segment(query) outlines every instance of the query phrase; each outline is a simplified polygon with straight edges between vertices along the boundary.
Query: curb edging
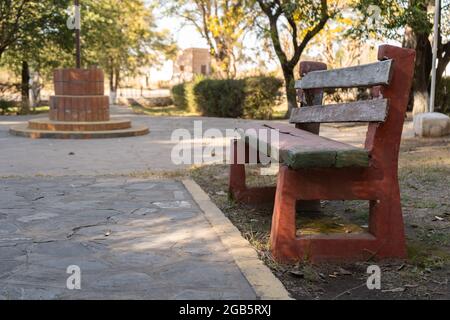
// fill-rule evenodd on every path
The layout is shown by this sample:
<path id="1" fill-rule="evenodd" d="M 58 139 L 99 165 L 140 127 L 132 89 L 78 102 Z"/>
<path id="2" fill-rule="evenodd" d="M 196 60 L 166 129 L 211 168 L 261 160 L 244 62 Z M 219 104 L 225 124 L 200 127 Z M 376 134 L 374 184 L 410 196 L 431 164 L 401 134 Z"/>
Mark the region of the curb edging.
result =
<path id="1" fill-rule="evenodd" d="M 257 296 L 262 300 L 293 300 L 279 279 L 277 279 L 266 265 L 259 259 L 256 251 L 251 246 L 248 241 L 243 238 L 240 232 L 223 213 L 211 200 L 196 182 L 191 179 L 182 180 L 182 182 L 200 208 L 218 236 L 231 255 L 241 271 L 254 290 Z"/>

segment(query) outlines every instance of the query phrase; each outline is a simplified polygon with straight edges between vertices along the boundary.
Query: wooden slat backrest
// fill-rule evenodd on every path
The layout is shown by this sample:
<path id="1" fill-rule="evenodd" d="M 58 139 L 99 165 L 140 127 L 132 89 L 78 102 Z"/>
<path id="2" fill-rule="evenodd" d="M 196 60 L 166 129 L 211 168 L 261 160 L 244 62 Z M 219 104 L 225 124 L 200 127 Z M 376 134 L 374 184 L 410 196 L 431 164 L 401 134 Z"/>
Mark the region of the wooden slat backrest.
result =
<path id="1" fill-rule="evenodd" d="M 389 85 L 391 76 L 392 60 L 386 60 L 378 62 L 345 68 L 329 70 L 308 72 L 301 80 L 296 81 L 295 88 L 304 90 L 318 88 L 342 88 L 365 87 L 369 87 L 379 85 Z"/>
<path id="2" fill-rule="evenodd" d="M 290 123 L 322 123 L 345 122 L 384 122 L 387 116 L 388 108 L 388 101 L 385 99 L 375 99 L 373 100 L 366 100 L 349 103 L 331 105 L 327 106 L 313 106 L 297 108 L 292 111 L 290 119 Z"/>

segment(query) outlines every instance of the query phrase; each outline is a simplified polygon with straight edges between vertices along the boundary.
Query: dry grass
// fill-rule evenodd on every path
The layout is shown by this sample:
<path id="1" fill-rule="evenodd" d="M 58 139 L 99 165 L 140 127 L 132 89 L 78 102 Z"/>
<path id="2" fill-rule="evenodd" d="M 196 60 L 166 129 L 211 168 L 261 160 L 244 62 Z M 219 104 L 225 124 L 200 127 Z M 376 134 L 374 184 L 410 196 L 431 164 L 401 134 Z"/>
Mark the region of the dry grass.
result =
<path id="1" fill-rule="evenodd" d="M 280 265 L 272 259 L 269 249 L 269 236 L 273 204 L 253 206 L 238 204 L 229 199 L 226 192 L 227 188 L 228 168 L 222 165 L 208 166 L 194 169 L 191 173 L 194 178 L 255 248 L 262 259 L 282 281 L 294 297 L 301 299 L 409 299 L 450 298 L 449 282 L 450 268 L 450 139 L 414 140 L 403 141 L 399 165 L 399 178 L 402 195 L 402 201 L 409 257 L 407 262 L 389 261 L 378 263 L 382 269 L 382 290 L 368 290 L 364 284 L 367 278 L 366 269 L 370 262 L 347 264 L 330 264 L 312 265 L 305 263 L 294 265 Z M 367 227 L 368 215 L 368 204 L 364 201 L 323 201 L 321 214 L 302 213 L 297 215 L 298 233 L 338 233 L 361 232 Z M 258 167 L 251 166 L 248 171 L 250 185 L 270 185 L 275 183 L 275 177 L 258 176 Z"/>

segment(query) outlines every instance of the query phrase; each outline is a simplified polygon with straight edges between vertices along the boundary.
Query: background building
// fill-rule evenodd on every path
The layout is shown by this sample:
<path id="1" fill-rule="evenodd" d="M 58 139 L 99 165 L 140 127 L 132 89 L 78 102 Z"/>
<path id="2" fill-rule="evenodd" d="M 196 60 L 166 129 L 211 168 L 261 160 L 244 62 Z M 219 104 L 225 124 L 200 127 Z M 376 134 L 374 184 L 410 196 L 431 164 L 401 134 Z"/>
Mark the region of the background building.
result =
<path id="1" fill-rule="evenodd" d="M 208 49 L 200 48 L 189 48 L 180 52 L 175 61 L 173 70 L 173 74 L 172 78 L 173 82 L 181 82 L 188 81 L 192 80 L 195 75 L 211 75 L 211 57 Z"/>

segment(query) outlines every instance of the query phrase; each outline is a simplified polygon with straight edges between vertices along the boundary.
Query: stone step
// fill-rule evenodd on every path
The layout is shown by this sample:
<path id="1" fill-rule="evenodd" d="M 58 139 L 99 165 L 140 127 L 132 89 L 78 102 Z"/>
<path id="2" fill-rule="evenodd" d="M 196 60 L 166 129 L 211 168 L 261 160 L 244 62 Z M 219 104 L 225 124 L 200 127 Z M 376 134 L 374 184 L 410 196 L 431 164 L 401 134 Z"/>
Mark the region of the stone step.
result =
<path id="1" fill-rule="evenodd" d="M 75 132 L 84 131 L 99 131 L 122 130 L 131 128 L 131 121 L 127 119 L 113 119 L 109 121 L 85 122 L 63 121 L 56 121 L 50 120 L 46 118 L 40 118 L 38 119 L 30 120 L 28 123 L 28 129 L 36 130 L 49 131 L 77 131 Z"/>
<path id="2" fill-rule="evenodd" d="M 148 127 L 142 125 L 140 126 L 135 126 L 130 128 L 117 130 L 91 131 L 60 131 L 40 130 L 32 129 L 28 128 L 28 125 L 24 124 L 10 128 L 10 134 L 17 136 L 33 138 L 34 139 L 46 138 L 49 139 L 95 139 L 110 138 L 131 137 L 145 135 L 149 133 Z"/>

